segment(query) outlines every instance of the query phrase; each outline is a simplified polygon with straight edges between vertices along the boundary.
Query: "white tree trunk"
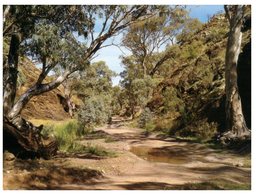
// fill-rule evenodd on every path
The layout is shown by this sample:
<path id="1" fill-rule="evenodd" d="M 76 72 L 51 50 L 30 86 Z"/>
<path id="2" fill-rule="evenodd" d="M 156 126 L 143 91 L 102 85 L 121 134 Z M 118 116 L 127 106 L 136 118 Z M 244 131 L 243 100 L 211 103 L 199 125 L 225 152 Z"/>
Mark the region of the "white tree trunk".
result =
<path id="1" fill-rule="evenodd" d="M 235 10 L 237 12 L 228 13 L 229 17 L 230 25 L 230 29 L 227 46 L 225 64 L 226 67 L 225 72 L 225 81 L 226 103 L 225 107 L 226 111 L 226 123 L 228 131 L 232 132 L 232 134 L 239 137 L 243 135 L 248 134 L 249 131 L 246 125 L 242 110 L 242 106 L 241 101 L 238 90 L 237 79 L 237 63 L 241 45 L 242 37 L 241 27 L 242 27 L 243 12 L 242 11 L 243 7 L 238 6 Z M 226 10 L 226 12 L 228 11 L 230 10 Z"/>
<path id="2" fill-rule="evenodd" d="M 37 85 L 37 84 L 32 87 L 23 94 L 18 100 L 12 108 L 10 112 L 8 114 L 8 118 L 11 119 L 12 119 L 19 115 L 22 110 L 32 97 L 47 92 L 56 88 L 66 79 L 71 72 L 69 70 L 62 75 L 60 76 L 55 80 L 49 83 L 45 84 L 41 84 Z"/>

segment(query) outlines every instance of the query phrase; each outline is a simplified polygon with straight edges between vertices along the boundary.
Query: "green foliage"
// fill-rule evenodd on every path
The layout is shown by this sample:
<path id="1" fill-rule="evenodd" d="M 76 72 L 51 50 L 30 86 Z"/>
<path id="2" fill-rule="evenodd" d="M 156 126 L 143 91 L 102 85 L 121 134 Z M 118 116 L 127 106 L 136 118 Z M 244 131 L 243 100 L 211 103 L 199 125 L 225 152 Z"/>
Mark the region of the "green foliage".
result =
<path id="1" fill-rule="evenodd" d="M 211 41 L 212 42 L 218 42 L 222 40 L 224 36 L 225 37 L 226 36 L 228 32 L 227 28 L 223 27 L 225 28 L 213 28 L 207 36 L 205 41 L 206 43 Z"/>
<path id="2" fill-rule="evenodd" d="M 77 122 L 67 122 L 69 123 L 55 126 L 54 131 L 54 133 L 58 143 L 59 143 L 60 149 L 61 151 L 72 152 L 76 152 L 81 151 L 83 147 L 79 144 L 75 142 L 78 137 L 79 137 L 78 130 L 78 126 Z"/>
<path id="3" fill-rule="evenodd" d="M 180 34 L 179 33 L 177 37 L 176 37 L 178 42 L 184 42 L 190 40 L 191 36 L 193 36 L 193 34 L 202 29 L 203 24 L 197 19 L 193 19 L 189 18 L 188 19 L 184 21 L 184 25 Z"/>
<path id="4" fill-rule="evenodd" d="M 152 81 L 151 77 L 148 76 L 142 79 L 134 79 L 131 84 L 130 91 L 130 93 L 132 93 L 134 97 L 133 98 L 135 102 L 135 104 L 144 107 L 147 102 L 147 101 L 150 96 L 152 92 L 152 88 L 154 87 L 153 79 Z"/>
<path id="5" fill-rule="evenodd" d="M 153 115 L 148 107 L 146 107 L 141 114 L 138 121 L 138 125 L 140 128 L 144 128 L 152 121 L 153 117 Z"/>
<path id="6" fill-rule="evenodd" d="M 204 48 L 204 46 L 203 42 L 199 40 L 200 41 L 194 41 L 191 43 L 186 45 L 183 49 L 181 53 L 181 57 L 187 60 L 195 59 L 196 58 L 200 56 L 201 55 Z"/>
<path id="7" fill-rule="evenodd" d="M 78 123 L 77 121 L 71 121 L 69 122 L 60 124 L 52 125 L 45 125 L 43 130 L 42 133 L 44 136 L 51 135 L 55 137 L 59 145 L 59 147 L 60 151 L 67 152 L 80 152 L 84 151 L 85 147 L 75 141 L 81 136 Z"/>
<path id="8" fill-rule="evenodd" d="M 112 96 L 117 95 L 112 92 L 112 83 L 111 78 L 116 74 L 109 69 L 105 62 L 101 61 L 92 64 L 86 71 L 80 74 L 80 79 L 73 82 L 70 87 L 73 88 L 73 94 L 77 94 L 82 100 L 83 104 L 80 109 L 78 115 L 78 119 L 82 129 L 85 134 L 93 130 L 95 125 L 99 125 L 104 123 L 108 121 L 111 116 L 112 112 L 111 104 L 112 102 Z"/>
<path id="9" fill-rule="evenodd" d="M 60 124 L 50 125 L 45 125 L 44 128 L 42 132 L 43 136 L 54 136 L 58 142 L 60 151 L 64 152 L 75 153 L 82 153 L 99 156 L 108 156 L 113 157 L 117 155 L 114 152 L 108 151 L 104 148 L 99 146 L 94 146 L 90 144 L 84 145 L 83 145 L 78 142 L 81 137 L 83 132 L 81 130 L 80 126 L 77 121 L 71 121 L 69 122 Z"/>
<path id="10" fill-rule="evenodd" d="M 153 131 L 154 129 L 155 131 L 155 127 L 156 127 L 153 121 L 150 121 L 146 123 L 145 128 L 146 132 L 149 133 Z"/>
<path id="11" fill-rule="evenodd" d="M 178 120 L 167 118 L 163 118 L 160 120 L 155 120 L 155 129 L 156 131 L 160 131 L 164 133 L 169 135 L 173 135 L 174 133 L 180 125 L 181 122 Z"/>
<path id="12" fill-rule="evenodd" d="M 117 156 L 116 153 L 112 152 L 113 151 L 108 151 L 104 148 L 100 146 L 95 145 L 95 146 L 89 143 L 84 147 L 86 148 L 85 151 L 86 153 L 98 156 L 104 156 L 115 157 Z"/>
<path id="13" fill-rule="evenodd" d="M 83 132 L 85 132 L 92 131 L 94 126 L 102 124 L 108 121 L 109 117 L 111 117 L 110 103 L 109 102 L 110 97 L 108 96 L 103 96 L 97 95 L 99 96 L 95 96 L 91 97 L 85 101 L 85 105 L 81 108 L 78 114 L 78 118 L 79 122 L 84 129 Z"/>
<path id="14" fill-rule="evenodd" d="M 154 79 L 147 75 L 145 77 L 141 78 L 137 78 L 134 74 L 134 70 L 130 67 L 128 65 L 127 69 L 128 71 L 126 72 L 127 74 L 122 75 L 124 79 L 122 82 L 123 89 L 121 94 L 123 98 L 125 98 L 126 99 L 122 101 L 127 105 L 125 105 L 127 110 L 126 111 L 127 115 L 132 116 L 130 115 L 134 116 L 138 107 L 142 108 L 146 105 L 148 101 L 152 96 L 153 90 L 156 85 L 157 85 L 158 81 L 158 80 Z"/>
<path id="15" fill-rule="evenodd" d="M 156 51 L 162 46 L 170 44 L 182 27 L 184 21 L 188 14 L 186 10 L 178 6 L 172 8 L 169 6 L 162 6 L 162 10 L 157 16 L 151 17 L 149 19 L 133 23 L 128 29 L 122 41 L 125 47 L 131 51 L 135 61 L 137 63 L 137 67 L 141 67 L 144 62 L 148 67 L 151 64 L 147 62 L 151 58 L 151 54 Z"/>
<path id="16" fill-rule="evenodd" d="M 104 93 L 108 94 L 111 90 L 112 86 L 112 82 L 111 78 L 117 75 L 116 74 L 116 73 L 109 69 L 107 65 L 104 61 L 100 61 L 98 62 L 92 63 L 90 67 L 84 72 L 80 74 L 80 81 L 79 85 L 76 86 L 76 90 L 78 94 L 82 94 L 90 96 L 93 95 L 98 95 Z"/>
<path id="17" fill-rule="evenodd" d="M 175 112 L 179 112 L 184 109 L 184 105 L 183 100 L 178 97 L 178 90 L 173 87 L 168 87 L 162 92 L 163 100 L 164 103 L 161 109 L 161 113 L 164 114 L 172 112 L 175 113 Z"/>
<path id="18" fill-rule="evenodd" d="M 125 98 L 122 96 L 124 95 L 120 87 L 121 86 L 114 86 L 112 89 L 112 97 L 111 104 L 112 114 L 115 115 L 120 115 L 122 112 L 123 107 L 125 104 Z"/>

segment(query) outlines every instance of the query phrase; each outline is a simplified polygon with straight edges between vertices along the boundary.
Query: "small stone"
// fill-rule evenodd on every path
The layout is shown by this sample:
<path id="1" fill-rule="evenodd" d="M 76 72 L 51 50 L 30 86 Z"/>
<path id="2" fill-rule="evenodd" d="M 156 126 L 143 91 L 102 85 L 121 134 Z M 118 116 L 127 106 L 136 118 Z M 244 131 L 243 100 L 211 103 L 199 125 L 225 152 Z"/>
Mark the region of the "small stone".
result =
<path id="1" fill-rule="evenodd" d="M 236 167 L 243 167 L 244 166 L 242 162 L 240 162 L 236 164 Z"/>
<path id="2" fill-rule="evenodd" d="M 15 158 L 14 154 L 11 153 L 7 151 L 5 151 L 4 154 L 4 160 L 8 161 L 12 161 L 16 159 Z"/>
<path id="3" fill-rule="evenodd" d="M 233 166 L 239 167 L 243 167 L 245 165 L 241 162 L 235 162 L 237 163 L 233 163 Z"/>

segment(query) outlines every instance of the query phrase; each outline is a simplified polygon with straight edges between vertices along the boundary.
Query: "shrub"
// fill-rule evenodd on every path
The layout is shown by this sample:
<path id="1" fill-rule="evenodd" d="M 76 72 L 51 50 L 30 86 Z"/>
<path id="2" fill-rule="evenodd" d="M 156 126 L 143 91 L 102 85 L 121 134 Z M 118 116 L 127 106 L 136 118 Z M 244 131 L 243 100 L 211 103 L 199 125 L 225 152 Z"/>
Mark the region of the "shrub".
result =
<path id="1" fill-rule="evenodd" d="M 44 136 L 51 135 L 55 137 L 59 145 L 59 147 L 60 151 L 67 152 L 80 152 L 84 150 L 84 146 L 78 143 L 76 143 L 76 141 L 81 135 L 79 130 L 79 126 L 77 121 L 70 121 L 66 123 L 57 124 L 53 125 L 54 124 L 49 125 L 45 125 L 43 130 L 42 133 Z"/>
<path id="2" fill-rule="evenodd" d="M 77 121 L 68 121 L 70 122 L 59 124 L 57 124 L 45 125 L 43 130 L 42 133 L 43 135 L 48 136 L 51 134 L 55 137 L 59 145 L 59 150 L 63 152 L 81 152 L 94 155 L 101 156 L 115 156 L 115 153 L 108 151 L 104 148 L 99 146 L 92 146 L 91 144 L 83 145 L 77 142 L 80 137 L 81 139 L 81 132 L 80 127 Z"/>
<path id="3" fill-rule="evenodd" d="M 163 114 L 168 113 L 169 113 L 169 116 L 171 112 L 174 115 L 181 110 L 184 109 L 184 104 L 183 100 L 178 97 L 178 92 L 176 88 L 172 87 L 168 87 L 162 92 L 163 100 L 163 107 L 162 105 L 161 111 Z"/>
<path id="4" fill-rule="evenodd" d="M 78 114 L 78 119 L 81 127 L 82 133 L 87 133 L 92 131 L 95 125 L 99 125 L 104 123 L 108 121 L 109 117 L 111 116 L 108 99 L 107 97 L 99 96 L 95 96 L 86 100 L 85 104 L 80 110 Z"/>
<path id="5" fill-rule="evenodd" d="M 149 108 L 147 107 L 146 107 L 141 114 L 138 122 L 138 126 L 141 128 L 145 128 L 147 124 L 151 122 L 152 118 L 153 117 L 151 112 Z"/>
<path id="6" fill-rule="evenodd" d="M 76 122 L 69 122 L 67 123 L 66 123 L 58 125 L 55 126 L 54 131 L 55 136 L 60 146 L 60 150 L 69 152 L 70 151 L 81 151 L 82 149 L 83 148 L 76 144 L 75 141 L 76 140 L 77 140 L 79 136 L 78 125 L 78 123 Z"/>
<path id="7" fill-rule="evenodd" d="M 114 152 L 110 151 L 108 151 L 104 148 L 100 146 L 94 145 L 96 146 L 94 146 L 89 143 L 88 143 L 86 147 L 85 145 L 86 150 L 85 148 L 86 153 L 98 156 L 107 156 L 114 157 L 117 155 Z"/>
<path id="8" fill-rule="evenodd" d="M 202 41 L 194 41 L 190 44 L 185 46 L 182 53 L 181 57 L 186 60 L 189 60 L 194 59 L 201 55 L 204 47 L 204 45 Z"/>
<path id="9" fill-rule="evenodd" d="M 147 123 L 146 123 L 145 127 L 146 131 L 150 132 L 154 130 L 155 128 L 155 124 L 151 121 Z"/>
<path id="10" fill-rule="evenodd" d="M 175 134 L 178 135 L 179 135 L 183 137 L 195 137 L 198 141 L 203 142 L 209 141 L 210 140 L 215 136 L 217 132 L 218 124 L 214 122 L 212 122 L 210 123 L 205 120 L 200 120 L 202 121 L 198 121 L 187 126 Z"/>
<path id="11" fill-rule="evenodd" d="M 225 38 L 226 35 L 228 31 L 226 28 L 215 28 L 211 30 L 209 34 L 206 38 L 206 43 L 211 41 L 214 42 L 218 42 L 222 40 L 224 38 Z"/>

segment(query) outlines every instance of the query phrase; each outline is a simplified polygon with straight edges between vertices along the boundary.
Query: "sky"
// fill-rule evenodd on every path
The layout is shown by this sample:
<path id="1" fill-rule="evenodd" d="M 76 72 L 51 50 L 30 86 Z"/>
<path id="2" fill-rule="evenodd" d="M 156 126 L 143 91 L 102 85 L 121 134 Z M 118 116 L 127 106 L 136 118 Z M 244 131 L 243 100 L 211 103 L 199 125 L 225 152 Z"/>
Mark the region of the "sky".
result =
<path id="1" fill-rule="evenodd" d="M 128 55 L 132 54 L 126 49 L 124 48 L 123 47 L 121 52 L 118 47 L 114 46 L 109 46 L 98 51 L 96 59 L 95 57 L 92 62 L 103 61 L 105 61 L 109 68 L 117 73 L 119 73 L 123 71 L 124 70 L 121 64 L 121 61 L 120 56 L 125 54 L 122 53 L 122 51 L 127 55 Z M 224 11 L 223 5 L 188 5 L 187 8 L 190 12 L 190 17 L 193 18 L 198 18 L 201 22 L 206 23 L 210 17 L 217 13 L 221 11 Z M 121 78 L 118 76 L 112 79 L 113 85 L 118 85 L 119 82 Z M 118 35 L 120 36 L 115 37 L 114 42 L 116 43 L 120 43 L 122 35 Z M 107 44 L 111 43 L 112 40 L 109 40 L 105 43 Z M 96 23 L 96 27 L 97 29 L 97 25 Z"/>

